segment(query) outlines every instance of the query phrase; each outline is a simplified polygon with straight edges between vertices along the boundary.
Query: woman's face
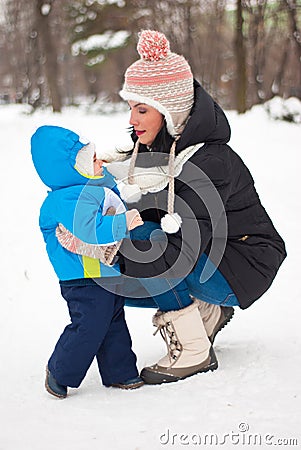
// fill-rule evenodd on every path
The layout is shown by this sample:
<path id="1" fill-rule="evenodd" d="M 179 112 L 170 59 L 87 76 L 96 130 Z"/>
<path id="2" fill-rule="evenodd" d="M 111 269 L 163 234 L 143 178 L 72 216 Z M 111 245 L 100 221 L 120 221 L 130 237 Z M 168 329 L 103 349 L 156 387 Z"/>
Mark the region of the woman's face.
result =
<path id="1" fill-rule="evenodd" d="M 164 122 L 164 118 L 162 114 L 154 108 L 150 106 L 143 103 L 138 103 L 134 101 L 128 101 L 131 110 L 131 114 L 129 123 L 134 127 L 134 130 L 139 139 L 141 143 L 146 145 L 151 146 L 158 133 L 162 127 Z"/>

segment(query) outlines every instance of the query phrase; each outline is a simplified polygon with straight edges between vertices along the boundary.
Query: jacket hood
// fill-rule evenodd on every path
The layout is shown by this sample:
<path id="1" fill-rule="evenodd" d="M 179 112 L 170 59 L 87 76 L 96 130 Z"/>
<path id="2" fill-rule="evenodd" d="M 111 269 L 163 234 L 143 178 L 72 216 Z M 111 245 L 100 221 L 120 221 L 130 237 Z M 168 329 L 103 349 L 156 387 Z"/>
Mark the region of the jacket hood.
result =
<path id="1" fill-rule="evenodd" d="M 177 153 L 187 147 L 193 145 L 200 143 L 206 143 L 225 144 L 230 141 L 231 131 L 228 121 L 223 111 L 219 106 L 195 79 L 194 81 L 195 97 L 194 105 L 191 111 L 191 115 L 182 134 L 177 146 Z"/>
<path id="2" fill-rule="evenodd" d="M 86 144 L 81 143 L 78 135 L 70 130 L 56 126 L 40 126 L 33 135 L 31 139 L 31 151 L 33 162 L 37 172 L 44 184 L 53 190 L 75 185 L 93 184 L 98 185 L 108 185 L 106 176 L 110 176 L 104 167 L 102 176 L 92 177 L 79 173 L 75 168 L 77 154 Z"/>

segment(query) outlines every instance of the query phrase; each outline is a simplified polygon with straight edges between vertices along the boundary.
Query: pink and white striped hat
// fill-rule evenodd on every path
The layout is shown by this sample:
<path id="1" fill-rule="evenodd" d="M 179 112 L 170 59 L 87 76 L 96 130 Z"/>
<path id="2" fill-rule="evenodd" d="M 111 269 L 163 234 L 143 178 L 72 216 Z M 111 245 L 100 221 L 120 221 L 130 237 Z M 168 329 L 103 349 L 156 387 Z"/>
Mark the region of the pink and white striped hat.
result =
<path id="1" fill-rule="evenodd" d="M 157 31 L 147 30 L 143 30 L 139 35 L 139 41 L 137 46 L 137 50 L 140 56 L 140 60 L 136 61 L 126 70 L 123 88 L 120 92 L 120 96 L 127 101 L 135 101 L 144 103 L 155 108 L 165 116 L 168 131 L 173 137 L 178 136 L 182 132 L 187 120 L 194 101 L 193 76 L 189 65 L 183 56 L 171 52 L 169 42 L 164 34 Z"/>

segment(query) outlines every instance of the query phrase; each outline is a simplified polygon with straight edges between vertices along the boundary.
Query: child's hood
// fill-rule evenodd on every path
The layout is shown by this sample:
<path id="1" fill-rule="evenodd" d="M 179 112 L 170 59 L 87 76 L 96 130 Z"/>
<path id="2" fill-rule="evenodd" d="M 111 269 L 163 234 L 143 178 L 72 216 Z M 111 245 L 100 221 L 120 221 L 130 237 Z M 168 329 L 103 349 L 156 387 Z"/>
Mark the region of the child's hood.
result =
<path id="1" fill-rule="evenodd" d="M 61 127 L 45 125 L 38 128 L 31 138 L 31 151 L 33 162 L 37 172 L 44 184 L 54 190 L 69 186 L 86 184 L 87 182 L 98 185 L 108 185 L 107 172 L 104 168 L 104 174 L 100 177 L 92 177 L 79 173 L 75 168 L 77 153 L 87 144 L 81 143 L 79 135 L 70 130 Z"/>

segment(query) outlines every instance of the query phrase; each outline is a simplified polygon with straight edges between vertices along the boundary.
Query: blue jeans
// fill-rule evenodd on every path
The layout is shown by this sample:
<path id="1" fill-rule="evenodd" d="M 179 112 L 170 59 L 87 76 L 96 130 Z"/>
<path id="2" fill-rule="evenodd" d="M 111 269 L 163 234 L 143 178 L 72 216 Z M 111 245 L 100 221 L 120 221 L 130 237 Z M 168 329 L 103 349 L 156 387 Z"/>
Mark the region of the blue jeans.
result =
<path id="1" fill-rule="evenodd" d="M 126 298 L 124 303 L 128 306 L 145 307 L 151 307 L 158 308 L 162 311 L 178 310 L 183 308 L 192 303 L 190 294 L 208 303 L 226 306 L 239 306 L 238 300 L 227 281 L 221 273 L 206 256 L 202 254 L 194 270 L 184 279 L 173 280 L 157 278 L 140 278 L 139 280 L 151 297 L 140 299 Z M 149 239 L 152 232 L 154 231 L 152 237 L 155 239 L 160 239 L 160 234 L 163 233 L 159 227 L 159 224 L 151 222 L 145 222 L 143 226 L 137 228 L 131 232 L 131 239 L 135 240 L 144 240 Z M 203 283 L 199 280 L 207 260 L 210 269 L 213 273 L 209 279 Z M 163 293 L 157 294 L 158 291 Z"/>

